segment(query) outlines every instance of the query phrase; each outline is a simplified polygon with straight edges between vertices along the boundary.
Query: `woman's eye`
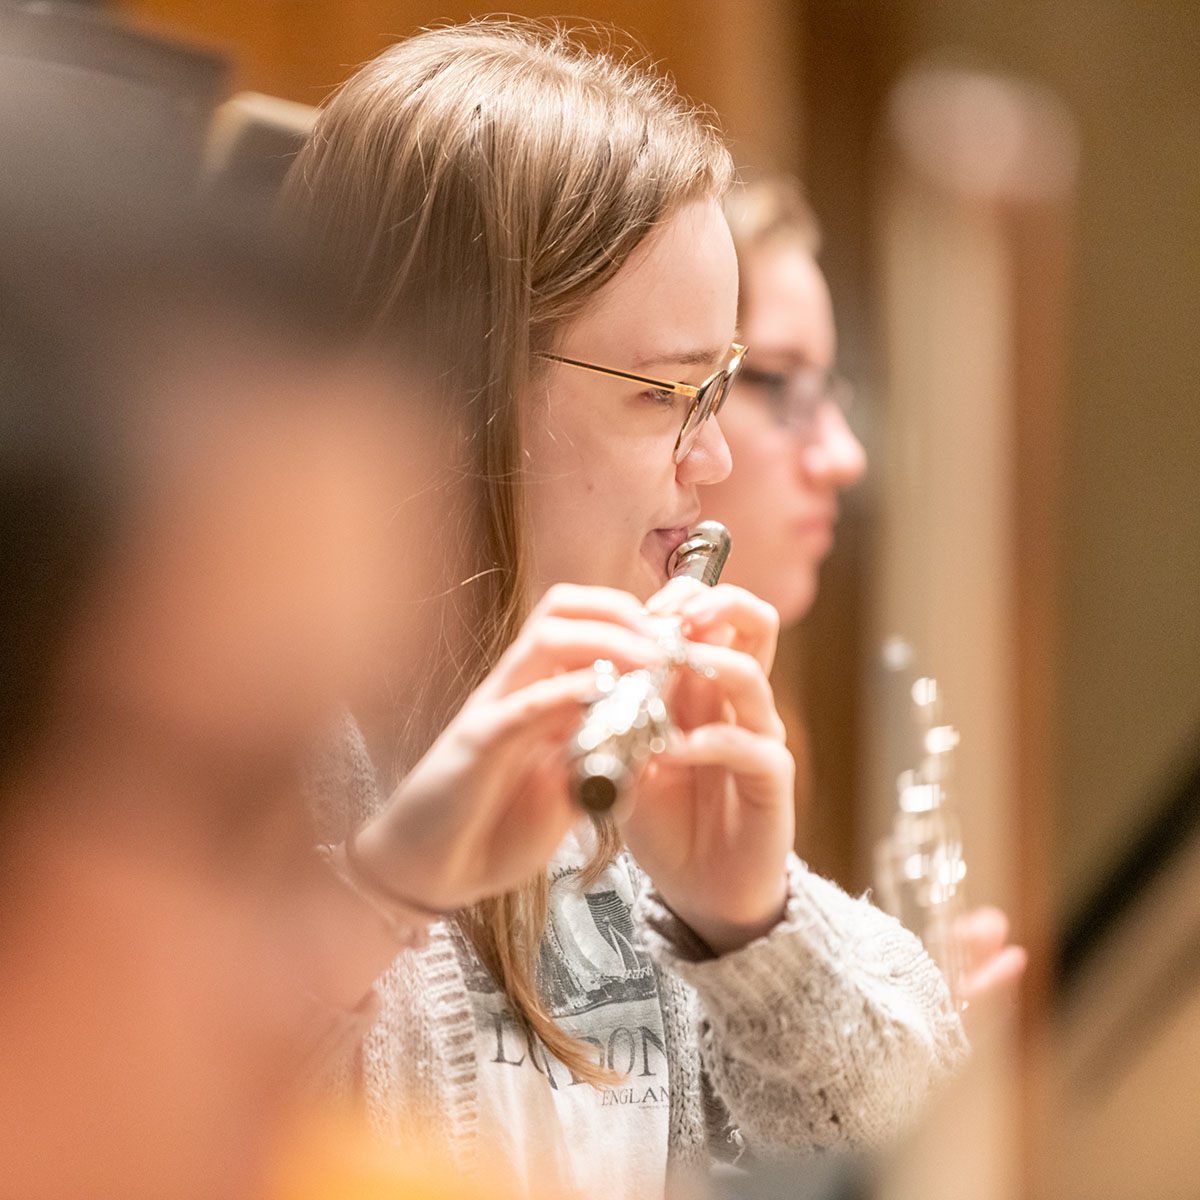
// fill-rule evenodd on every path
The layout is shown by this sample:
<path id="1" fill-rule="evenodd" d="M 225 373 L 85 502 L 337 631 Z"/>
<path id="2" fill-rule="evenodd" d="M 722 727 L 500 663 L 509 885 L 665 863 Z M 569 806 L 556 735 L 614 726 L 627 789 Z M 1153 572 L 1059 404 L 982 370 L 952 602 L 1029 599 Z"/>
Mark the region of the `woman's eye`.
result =
<path id="1" fill-rule="evenodd" d="M 783 372 L 770 372 L 744 367 L 740 376 L 740 381 L 763 390 L 776 396 L 784 395 L 787 391 L 789 383 L 789 375 Z"/>
<path id="2" fill-rule="evenodd" d="M 663 407 L 673 407 L 679 399 L 678 394 L 663 388 L 651 389 L 643 393 L 644 397 Z"/>

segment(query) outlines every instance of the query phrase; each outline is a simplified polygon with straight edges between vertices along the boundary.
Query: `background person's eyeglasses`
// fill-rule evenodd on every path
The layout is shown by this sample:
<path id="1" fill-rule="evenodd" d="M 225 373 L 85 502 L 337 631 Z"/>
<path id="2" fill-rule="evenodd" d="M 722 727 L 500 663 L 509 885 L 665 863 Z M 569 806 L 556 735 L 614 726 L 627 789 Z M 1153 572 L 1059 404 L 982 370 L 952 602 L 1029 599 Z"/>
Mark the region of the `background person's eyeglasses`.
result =
<path id="1" fill-rule="evenodd" d="M 549 353 L 538 354 L 541 358 L 598 373 L 639 383 L 691 398 L 692 402 L 684 419 L 673 453 L 673 461 L 678 465 L 693 448 L 705 421 L 720 410 L 741 367 L 746 351 L 745 346 L 734 343 L 730 348 L 730 358 L 726 365 L 714 373 L 697 386 L 646 376 Z"/>
<path id="2" fill-rule="evenodd" d="M 852 385 L 842 376 L 831 370 L 812 366 L 803 366 L 784 372 L 767 372 L 746 364 L 739 374 L 739 386 L 755 389 L 776 424 L 807 441 L 814 438 L 818 428 L 818 417 L 825 406 L 834 405 L 843 416 L 852 406 L 854 394 Z"/>

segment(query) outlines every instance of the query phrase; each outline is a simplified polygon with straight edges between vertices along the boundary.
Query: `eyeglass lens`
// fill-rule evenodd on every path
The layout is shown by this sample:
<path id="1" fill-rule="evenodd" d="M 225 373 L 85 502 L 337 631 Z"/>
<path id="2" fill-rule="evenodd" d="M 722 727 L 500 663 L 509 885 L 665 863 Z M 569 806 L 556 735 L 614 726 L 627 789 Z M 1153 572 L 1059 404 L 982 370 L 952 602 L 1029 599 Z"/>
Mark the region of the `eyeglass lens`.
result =
<path id="1" fill-rule="evenodd" d="M 737 374 L 742 360 L 739 355 L 729 367 L 717 373 L 702 385 L 688 412 L 677 443 L 674 460 L 677 465 L 684 459 L 693 447 L 705 422 L 720 410 L 730 389 L 733 379 Z"/>
<path id="2" fill-rule="evenodd" d="M 767 402 L 773 419 L 780 425 L 791 429 L 803 436 L 810 435 L 816 424 L 819 413 L 827 404 L 835 404 L 843 412 L 848 408 L 851 395 L 850 387 L 841 377 L 830 371 L 808 367 L 790 372 L 766 372 L 748 366 L 741 376 L 743 383 L 753 386 Z"/>

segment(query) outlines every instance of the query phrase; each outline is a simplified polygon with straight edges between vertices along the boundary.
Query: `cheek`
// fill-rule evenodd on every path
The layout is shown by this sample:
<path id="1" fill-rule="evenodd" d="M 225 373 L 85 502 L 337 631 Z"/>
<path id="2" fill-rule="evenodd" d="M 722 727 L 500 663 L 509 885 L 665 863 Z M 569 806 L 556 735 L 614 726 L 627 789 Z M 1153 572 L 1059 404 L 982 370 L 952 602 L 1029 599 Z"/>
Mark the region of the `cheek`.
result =
<path id="1" fill-rule="evenodd" d="M 613 453 L 609 452 L 579 463 L 574 470 L 531 487 L 530 510 L 534 543 L 540 561 L 555 565 L 556 579 L 613 586 L 630 586 L 624 572 L 628 560 L 639 553 L 642 540 L 654 525 L 656 516 L 670 509 L 671 481 L 661 479 L 634 458 Z"/>
<path id="2" fill-rule="evenodd" d="M 530 439 L 526 459 L 526 487 L 535 538 L 557 536 L 561 530 L 586 520 L 598 497 L 605 496 L 607 476 L 599 448 L 579 430 L 570 431 L 548 426 L 535 431 Z"/>
<path id="3" fill-rule="evenodd" d="M 537 493 L 569 494 L 573 490 L 581 493 L 591 490 L 593 477 L 589 467 L 596 458 L 596 436 L 587 409 L 587 397 L 563 386 L 540 399 L 526 414 L 524 434 L 524 462 L 528 484 Z"/>
<path id="4" fill-rule="evenodd" d="M 664 427 L 663 414 L 623 402 L 620 395 L 574 390 L 564 383 L 531 413 L 526 435 L 525 472 L 535 576 L 540 589 L 559 582 L 618 587 L 646 597 L 662 583 L 658 569 L 644 552 L 647 535 L 654 529 L 674 524 L 693 506 L 689 498 L 680 494 L 672 452 L 677 429 Z"/>

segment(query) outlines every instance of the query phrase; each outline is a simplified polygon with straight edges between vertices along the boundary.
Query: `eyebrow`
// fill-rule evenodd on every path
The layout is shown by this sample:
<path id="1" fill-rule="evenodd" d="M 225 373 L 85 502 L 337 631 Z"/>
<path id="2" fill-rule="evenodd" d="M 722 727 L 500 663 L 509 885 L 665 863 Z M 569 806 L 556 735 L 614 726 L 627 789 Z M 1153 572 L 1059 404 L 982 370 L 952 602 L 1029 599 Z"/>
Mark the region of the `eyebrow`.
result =
<path id="1" fill-rule="evenodd" d="M 754 363 L 746 362 L 747 366 L 758 366 L 759 362 L 764 359 L 769 362 L 783 364 L 785 369 L 803 369 L 807 368 L 824 369 L 832 369 L 832 365 L 828 368 L 822 368 L 815 360 L 811 354 L 796 351 L 790 348 L 765 346 L 761 343 L 755 343 Z"/>
<path id="2" fill-rule="evenodd" d="M 680 365 L 687 366 L 707 366 L 717 362 L 729 349 L 725 347 L 691 350 L 676 352 L 656 352 L 637 358 L 629 370 L 640 371 L 652 366 L 656 367 Z"/>

